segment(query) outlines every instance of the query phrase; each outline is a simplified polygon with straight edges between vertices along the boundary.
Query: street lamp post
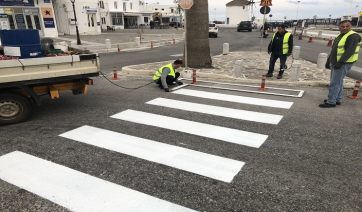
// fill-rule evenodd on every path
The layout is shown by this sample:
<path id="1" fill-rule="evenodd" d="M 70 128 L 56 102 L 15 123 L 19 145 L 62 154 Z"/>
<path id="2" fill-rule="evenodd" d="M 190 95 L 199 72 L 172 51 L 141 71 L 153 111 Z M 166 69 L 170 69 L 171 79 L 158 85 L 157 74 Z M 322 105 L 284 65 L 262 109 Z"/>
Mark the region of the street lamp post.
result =
<path id="1" fill-rule="evenodd" d="M 214 8 L 214 21 L 216 21 L 216 8 Z"/>
<path id="2" fill-rule="evenodd" d="M 298 4 L 296 18 L 296 24 L 294 32 L 294 36 L 296 33 L 297 26 L 299 22 L 298 19 L 299 5 L 300 1 L 298 1 Z"/>
<path id="3" fill-rule="evenodd" d="M 74 17 L 76 25 L 76 29 L 77 41 L 77 45 L 81 45 L 81 41 L 80 40 L 78 26 L 76 14 L 75 9 L 75 4 L 74 6 L 75 0 L 70 0 L 72 4 L 73 7 Z"/>

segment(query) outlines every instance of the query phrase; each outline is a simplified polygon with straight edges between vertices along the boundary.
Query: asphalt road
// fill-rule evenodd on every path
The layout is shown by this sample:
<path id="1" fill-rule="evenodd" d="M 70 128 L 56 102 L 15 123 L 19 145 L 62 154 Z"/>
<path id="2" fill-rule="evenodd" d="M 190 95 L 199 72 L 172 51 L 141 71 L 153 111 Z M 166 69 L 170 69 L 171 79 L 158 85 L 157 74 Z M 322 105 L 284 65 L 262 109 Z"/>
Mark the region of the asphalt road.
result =
<path id="1" fill-rule="evenodd" d="M 302 87 L 306 94 L 301 98 L 295 98 L 243 93 L 233 91 L 188 87 L 182 90 L 202 91 L 248 97 L 294 102 L 290 109 L 277 108 L 194 97 L 163 92 L 153 84 L 137 90 L 125 90 L 112 85 L 101 76 L 94 80 L 95 84 L 89 88 L 88 95 L 73 96 L 70 92 L 61 92 L 60 99 L 52 100 L 43 96 L 43 107 L 35 107 L 35 113 L 30 120 L 24 123 L 0 127 L 0 162 L 5 154 L 20 151 L 105 181 L 121 186 L 188 208 L 199 211 L 349 211 L 362 211 L 361 123 L 359 118 L 362 114 L 360 101 L 345 98 L 342 105 L 332 109 L 321 109 L 316 106 L 323 101 L 327 92 L 326 88 Z M 59 135 L 86 125 L 179 147 L 246 163 L 230 182 L 225 182 L 136 157 L 59 136 Z M 35 194 L 38 188 L 31 192 L 23 188 L 0 179 L 0 211 L 69 211 L 67 204 L 77 199 L 68 199 L 54 203 L 48 198 L 56 198 L 64 193 L 56 192 L 41 197 Z M 144 103 L 159 97 L 169 99 L 221 107 L 279 115 L 283 116 L 280 122 L 276 125 L 224 117 L 157 106 Z M 266 135 L 269 137 L 258 148 L 227 142 L 217 139 L 183 132 L 179 130 L 171 130 L 172 126 L 177 124 L 178 120 L 185 120 Z M 182 46 L 168 47 L 142 52 L 101 55 L 102 70 L 114 65 L 122 66 L 140 63 L 175 59 L 169 55 L 182 53 Z M 176 118 L 169 128 L 158 127 L 164 122 L 151 126 L 113 118 L 111 116 L 129 109 Z M 73 182 L 77 182 L 76 178 L 62 172 L 47 173 L 55 178 L 62 177 L 62 182 L 44 181 L 41 188 L 52 188 L 69 179 Z M 116 82 L 122 86 L 135 87 L 148 83 L 150 79 L 137 77 L 128 77 Z M 235 33 L 229 36 L 235 36 L 235 43 L 232 48 L 238 48 L 249 43 L 253 33 Z M 228 39 L 220 32 L 220 38 L 210 40 L 213 55 L 219 51 L 215 49 Z M 75 186 L 68 188 L 80 197 L 88 195 Z M 36 174 L 29 167 L 29 176 L 19 181 L 30 179 L 26 186 L 35 184 L 31 177 Z M 79 204 L 85 211 L 91 202 L 79 200 Z M 147 207 L 145 199 L 135 199 L 137 205 Z M 104 135 L 98 142 L 105 142 L 111 138 Z M 120 207 L 115 211 L 131 211 Z M 97 189 L 96 185 L 88 184 L 89 188 Z M 101 198 L 104 194 L 100 193 L 93 201 Z M 254 49 L 259 48 L 252 45 L 246 48 Z M 218 135 L 227 136 L 221 130 Z M 80 133 L 80 139 L 88 135 Z M 6 173 L 0 169 L 0 175 Z"/>

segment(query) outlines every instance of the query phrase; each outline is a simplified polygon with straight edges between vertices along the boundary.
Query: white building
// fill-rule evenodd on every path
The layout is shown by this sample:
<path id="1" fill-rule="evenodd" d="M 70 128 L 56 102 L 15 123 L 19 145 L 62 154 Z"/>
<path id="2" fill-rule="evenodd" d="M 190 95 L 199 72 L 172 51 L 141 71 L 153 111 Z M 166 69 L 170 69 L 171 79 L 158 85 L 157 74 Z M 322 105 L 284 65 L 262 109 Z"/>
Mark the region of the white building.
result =
<path id="1" fill-rule="evenodd" d="M 250 20 L 249 17 L 249 6 L 247 5 L 249 1 L 245 0 L 234 0 L 232 1 L 227 3 L 226 6 L 226 22 L 224 23 L 235 26 L 241 22 L 239 21 L 245 21 Z"/>
<path id="2" fill-rule="evenodd" d="M 175 5 L 161 5 L 157 3 L 152 4 L 148 4 L 141 1 L 141 3 L 140 10 L 145 12 L 160 13 L 162 14 L 162 23 L 165 24 L 172 22 L 177 22 L 182 23 L 183 21 L 182 14 L 180 16 L 180 12 L 182 13 L 182 9 L 181 11 L 178 10 L 178 5 L 174 4 Z"/>
<path id="3" fill-rule="evenodd" d="M 12 1 L 0 0 L 0 29 L 38 29 L 40 36 L 51 37 L 58 37 L 58 32 L 56 26 L 56 21 L 54 16 L 53 5 L 51 0 L 44 0 L 36 1 L 32 0 L 22 1 Z"/>

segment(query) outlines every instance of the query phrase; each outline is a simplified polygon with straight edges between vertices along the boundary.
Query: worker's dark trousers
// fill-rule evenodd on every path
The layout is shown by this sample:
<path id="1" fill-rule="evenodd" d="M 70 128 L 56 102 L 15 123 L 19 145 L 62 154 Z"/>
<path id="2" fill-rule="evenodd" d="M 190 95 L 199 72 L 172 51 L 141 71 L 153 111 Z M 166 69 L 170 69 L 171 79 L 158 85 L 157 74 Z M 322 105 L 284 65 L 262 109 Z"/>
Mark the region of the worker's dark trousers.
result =
<path id="1" fill-rule="evenodd" d="M 269 68 L 268 73 L 273 73 L 274 71 L 274 67 L 276 62 L 279 57 L 280 60 L 280 68 L 279 75 L 283 75 L 287 58 L 287 55 L 280 54 L 279 52 L 272 52 L 270 58 L 269 64 Z"/>
<path id="2" fill-rule="evenodd" d="M 180 75 L 180 73 L 178 72 L 175 73 L 175 78 L 169 75 L 166 77 L 167 86 L 168 85 L 172 85 Z M 158 84 L 162 85 L 161 78 L 161 76 L 157 82 L 157 84 Z"/>

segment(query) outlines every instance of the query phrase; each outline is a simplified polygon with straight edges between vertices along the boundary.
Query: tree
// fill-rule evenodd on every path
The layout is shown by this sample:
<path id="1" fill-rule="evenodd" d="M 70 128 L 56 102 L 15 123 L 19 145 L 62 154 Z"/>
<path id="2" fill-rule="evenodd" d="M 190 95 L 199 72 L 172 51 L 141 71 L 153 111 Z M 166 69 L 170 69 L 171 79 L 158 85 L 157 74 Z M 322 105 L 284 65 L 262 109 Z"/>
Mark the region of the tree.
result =
<path id="1" fill-rule="evenodd" d="M 185 26 L 186 30 L 187 48 L 187 59 L 188 67 L 197 68 L 211 68 L 212 62 L 210 54 L 209 35 L 209 23 L 208 4 L 208 0 L 194 0 L 194 3 L 191 9 L 185 10 L 186 16 L 186 22 L 187 22 Z M 184 56 L 185 59 L 185 53 Z"/>

